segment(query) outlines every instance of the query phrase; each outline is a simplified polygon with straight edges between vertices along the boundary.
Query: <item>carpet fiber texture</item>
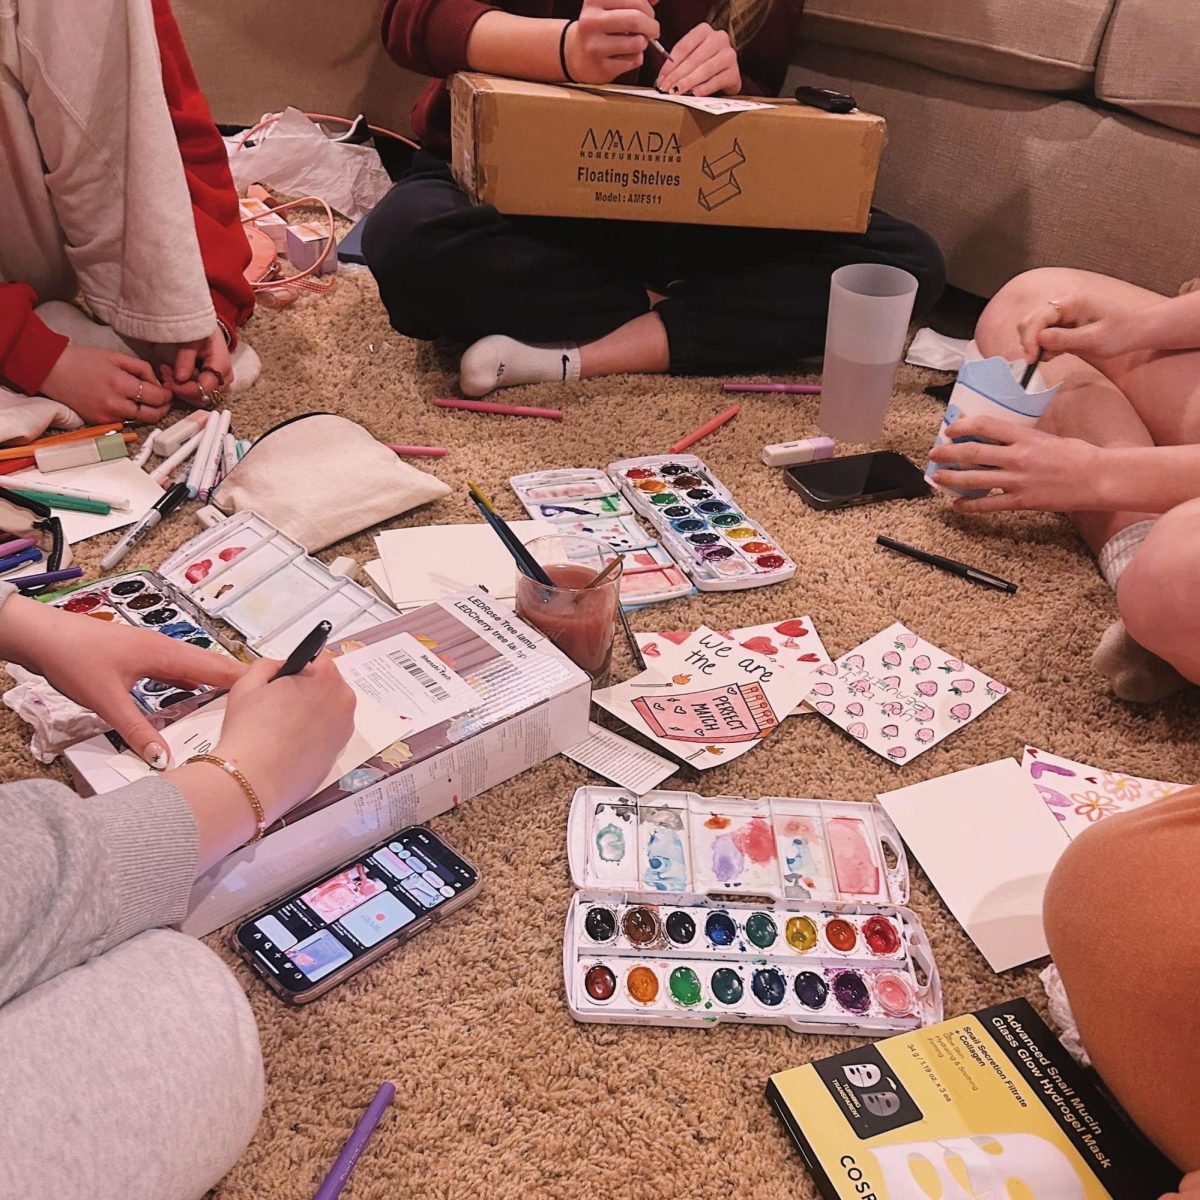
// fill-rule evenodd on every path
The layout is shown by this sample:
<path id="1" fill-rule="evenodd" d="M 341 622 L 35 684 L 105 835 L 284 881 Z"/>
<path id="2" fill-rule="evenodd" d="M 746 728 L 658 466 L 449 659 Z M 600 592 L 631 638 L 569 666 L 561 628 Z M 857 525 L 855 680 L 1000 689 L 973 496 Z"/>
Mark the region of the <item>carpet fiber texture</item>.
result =
<path id="1" fill-rule="evenodd" d="M 274 1000 L 213 936 L 208 939 L 241 979 L 258 1017 L 268 1079 L 267 1108 L 259 1131 L 241 1162 L 213 1194 L 221 1200 L 310 1197 L 379 1081 L 394 1079 L 398 1096 L 344 1194 L 345 1200 L 672 1198 L 676 1200 L 790 1200 L 817 1195 L 762 1092 L 769 1074 L 850 1047 L 848 1038 L 795 1035 L 778 1027 L 732 1026 L 692 1030 L 576 1024 L 564 1003 L 561 972 L 562 920 L 572 892 L 565 855 L 565 819 L 571 795 L 590 776 L 560 756 L 434 822 L 436 829 L 481 868 L 485 888 L 477 901 L 313 1006 L 293 1011 Z M 760 749 L 704 775 L 683 768 L 663 786 L 713 795 L 793 795 L 864 801 L 885 790 L 1020 752 L 1026 743 L 1139 775 L 1187 782 L 1200 778 L 1196 694 L 1140 711 L 1115 701 L 1090 666 L 1090 653 L 1115 612 L 1114 598 L 1066 521 L 1045 514 L 964 520 L 936 498 L 824 514 L 808 509 L 760 459 L 762 445 L 817 433 L 815 398 L 769 395 L 744 398 L 739 418 L 694 448 L 797 561 L 797 577 L 781 586 L 687 600 L 633 615 L 634 628 L 727 628 L 810 613 L 831 654 L 839 655 L 896 620 L 1012 687 L 998 705 L 908 766 L 894 767 L 819 718 L 791 719 Z M 261 311 L 246 333 L 264 360 L 261 382 L 236 401 L 234 429 L 248 437 L 297 412 L 329 409 L 355 418 L 383 440 L 446 445 L 451 453 L 428 468 L 456 488 L 453 495 L 394 524 L 477 521 L 461 485 L 477 479 L 508 517 L 521 515 L 507 477 L 537 468 L 604 465 L 620 457 L 657 452 L 724 406 L 717 380 L 629 377 L 525 388 L 508 396 L 515 402 L 566 408 L 562 424 L 441 411 L 428 401 L 455 388 L 455 359 L 391 332 L 366 275 L 343 276 L 335 293 L 280 313 Z M 938 956 L 948 1015 L 1024 994 L 1043 1007 L 1035 967 L 993 975 L 917 867 L 912 901 Z M 882 443 L 923 462 L 942 410 L 922 389 L 948 377 L 903 367 Z M 977 564 L 1021 584 L 1010 598 L 876 548 L 879 532 Z M 6 710 L 0 730 L 5 778 L 33 773 L 25 729 Z M 142 561 L 157 562 L 198 528 L 186 511 L 165 523 L 144 548 Z M 373 557 L 371 541 L 362 535 L 324 553 Z M 79 561 L 94 566 L 112 537 L 79 548 Z M 618 678 L 634 672 L 626 649 L 618 646 Z"/>

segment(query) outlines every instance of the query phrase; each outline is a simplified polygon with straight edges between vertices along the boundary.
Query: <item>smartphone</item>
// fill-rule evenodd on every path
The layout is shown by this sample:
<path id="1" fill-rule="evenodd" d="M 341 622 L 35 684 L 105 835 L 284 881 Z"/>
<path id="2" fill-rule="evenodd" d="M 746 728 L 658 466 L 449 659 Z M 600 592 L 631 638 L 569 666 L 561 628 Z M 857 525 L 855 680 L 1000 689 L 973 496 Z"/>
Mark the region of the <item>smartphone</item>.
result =
<path id="1" fill-rule="evenodd" d="M 849 94 L 811 86 L 800 86 L 795 89 L 794 95 L 796 100 L 802 104 L 833 113 L 844 114 L 853 111 L 856 107 L 855 98 Z"/>
<path id="2" fill-rule="evenodd" d="M 787 483 L 813 508 L 825 510 L 866 504 L 893 499 L 914 498 L 928 495 L 931 490 L 923 477 L 922 471 L 903 455 L 894 451 L 880 451 L 795 465 L 786 470 Z"/>
<path id="3" fill-rule="evenodd" d="M 400 831 L 386 841 L 273 904 L 235 928 L 231 944 L 278 996 L 292 1004 L 310 1003 L 476 896 L 481 883 L 478 871 L 427 827 L 415 826 Z"/>

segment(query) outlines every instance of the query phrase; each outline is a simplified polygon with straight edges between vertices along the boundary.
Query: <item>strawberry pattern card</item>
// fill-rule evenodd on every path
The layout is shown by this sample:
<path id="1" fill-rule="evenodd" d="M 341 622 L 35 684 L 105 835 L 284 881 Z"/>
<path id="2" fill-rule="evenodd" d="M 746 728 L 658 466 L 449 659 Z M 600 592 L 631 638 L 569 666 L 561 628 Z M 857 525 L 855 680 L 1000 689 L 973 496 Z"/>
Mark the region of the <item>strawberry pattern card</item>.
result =
<path id="1" fill-rule="evenodd" d="M 743 649 L 790 668 L 794 666 L 808 672 L 832 661 L 810 617 L 806 615 L 799 617 L 721 632 L 721 636 L 736 643 Z M 663 643 L 679 645 L 693 635 L 683 631 L 667 631 L 656 633 L 636 633 L 635 637 L 649 668 L 653 669 L 661 656 Z M 808 704 L 800 702 L 791 715 L 811 715 L 814 711 Z"/>
<path id="2" fill-rule="evenodd" d="M 1022 767 L 1068 839 L 1072 839 L 1099 820 L 1144 805 L 1182 790 L 1189 785 L 1152 780 L 1087 765 L 1027 745 L 1024 751 Z"/>
<path id="3" fill-rule="evenodd" d="M 902 624 L 895 623 L 834 663 L 819 667 L 810 678 L 811 685 L 806 698 L 818 712 L 878 754 L 898 764 L 910 761 L 980 715 L 1006 693 L 1009 688 L 920 638 Z"/>
<path id="4" fill-rule="evenodd" d="M 658 657 L 650 657 L 651 668 L 631 680 L 594 692 L 592 700 L 635 730 L 698 769 L 708 769 L 741 756 L 764 740 L 796 705 L 808 687 L 808 672 L 765 659 L 703 625 L 679 644 L 664 638 Z"/>

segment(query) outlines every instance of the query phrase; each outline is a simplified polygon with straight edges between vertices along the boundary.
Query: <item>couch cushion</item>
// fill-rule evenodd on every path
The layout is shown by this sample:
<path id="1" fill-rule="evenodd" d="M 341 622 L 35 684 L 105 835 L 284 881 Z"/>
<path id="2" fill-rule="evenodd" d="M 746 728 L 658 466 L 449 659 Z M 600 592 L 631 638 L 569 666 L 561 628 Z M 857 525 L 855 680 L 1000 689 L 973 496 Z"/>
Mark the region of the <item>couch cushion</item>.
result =
<path id="1" fill-rule="evenodd" d="M 1100 55 L 1095 89 L 1100 98 L 1166 125 L 1189 132 L 1200 133 L 1200 4 L 1195 0 L 1117 0 Z"/>
<path id="2" fill-rule="evenodd" d="M 802 37 L 881 54 L 975 80 L 1040 91 L 1072 91 L 1090 86 L 1113 0 L 807 0 L 801 24 Z M 1197 0 L 1174 0 L 1176 4 L 1194 4 Z M 1151 8 L 1158 0 L 1143 0 Z"/>

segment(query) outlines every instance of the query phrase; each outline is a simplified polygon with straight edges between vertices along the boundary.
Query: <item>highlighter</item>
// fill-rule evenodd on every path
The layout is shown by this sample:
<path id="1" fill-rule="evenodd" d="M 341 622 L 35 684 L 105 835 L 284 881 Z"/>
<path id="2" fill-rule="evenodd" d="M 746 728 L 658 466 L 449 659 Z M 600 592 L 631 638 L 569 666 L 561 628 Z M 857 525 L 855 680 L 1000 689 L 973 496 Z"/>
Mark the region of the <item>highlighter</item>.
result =
<path id="1" fill-rule="evenodd" d="M 128 457 L 127 438 L 135 435 L 113 433 L 92 439 L 86 439 L 49 446 L 36 450 L 34 455 L 37 468 L 45 473 Z"/>

